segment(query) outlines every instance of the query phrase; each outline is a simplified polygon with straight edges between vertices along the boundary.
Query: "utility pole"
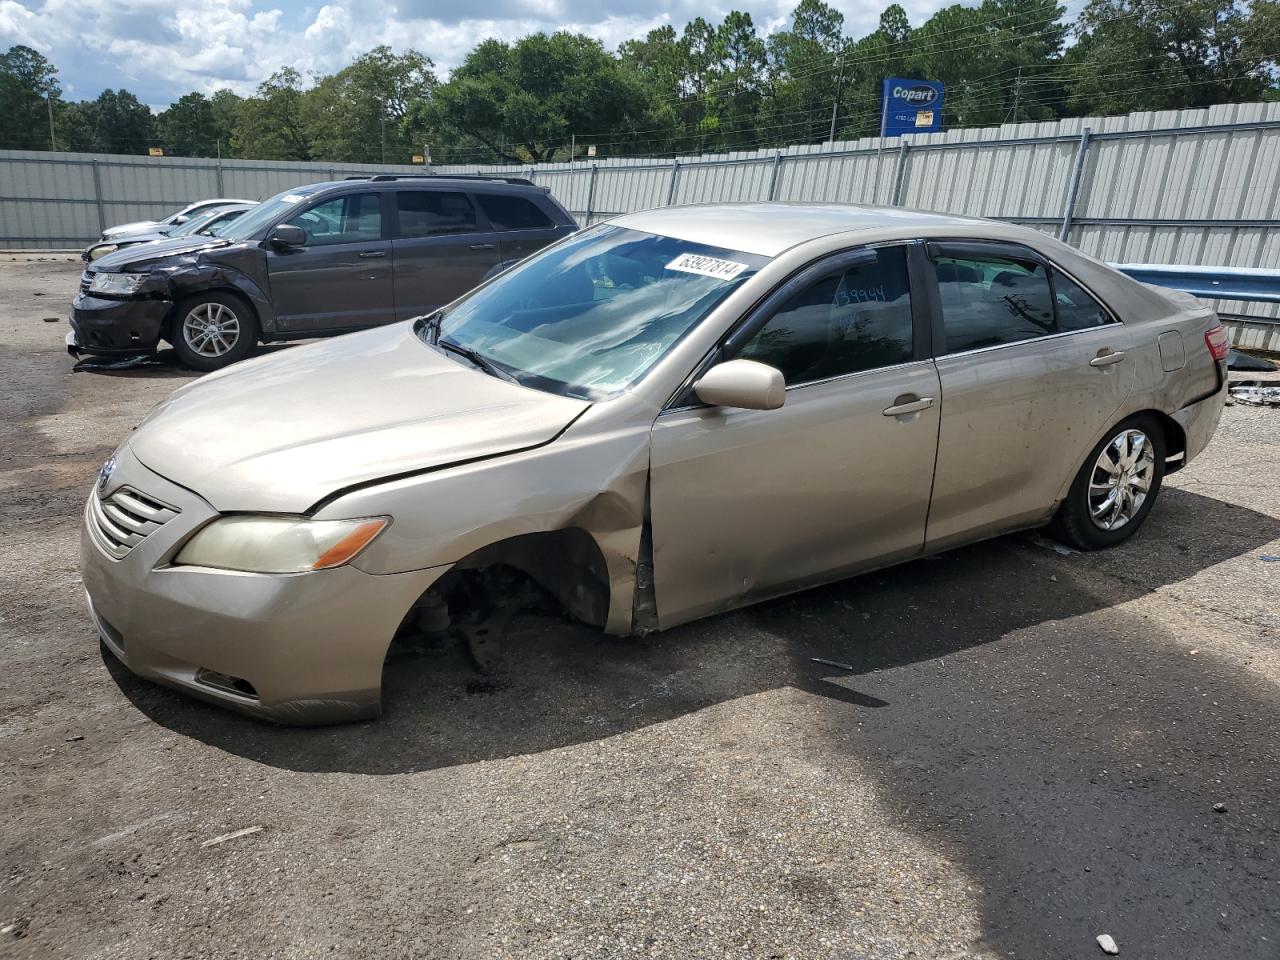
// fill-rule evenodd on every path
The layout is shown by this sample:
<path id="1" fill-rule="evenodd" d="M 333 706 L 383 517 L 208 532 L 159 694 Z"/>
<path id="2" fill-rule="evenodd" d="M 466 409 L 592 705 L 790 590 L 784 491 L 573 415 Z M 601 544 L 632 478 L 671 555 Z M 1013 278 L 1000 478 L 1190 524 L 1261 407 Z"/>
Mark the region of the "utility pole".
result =
<path id="1" fill-rule="evenodd" d="M 46 98 L 48 110 L 49 131 L 50 139 L 50 151 L 56 151 L 56 141 L 53 110 L 51 97 L 52 85 L 46 87 Z"/>
<path id="2" fill-rule="evenodd" d="M 386 148 L 385 125 L 385 105 L 380 103 L 380 125 L 381 151 L 382 163 L 386 164 Z"/>
<path id="3" fill-rule="evenodd" d="M 830 126 L 829 138 L 828 142 L 834 144 L 836 134 L 836 130 L 838 111 L 838 107 L 842 83 L 842 54 L 838 54 L 836 63 L 837 69 L 837 79 L 834 99 L 833 102 Z"/>
<path id="4" fill-rule="evenodd" d="M 1018 122 L 1019 118 L 1020 95 L 1022 83 L 1022 67 L 1018 66 L 1017 77 L 1015 83 L 1013 113 L 1013 122 Z"/>
<path id="5" fill-rule="evenodd" d="M 571 144 L 570 157 L 569 161 L 571 166 L 573 165 L 576 154 L 576 134 L 571 134 Z"/>

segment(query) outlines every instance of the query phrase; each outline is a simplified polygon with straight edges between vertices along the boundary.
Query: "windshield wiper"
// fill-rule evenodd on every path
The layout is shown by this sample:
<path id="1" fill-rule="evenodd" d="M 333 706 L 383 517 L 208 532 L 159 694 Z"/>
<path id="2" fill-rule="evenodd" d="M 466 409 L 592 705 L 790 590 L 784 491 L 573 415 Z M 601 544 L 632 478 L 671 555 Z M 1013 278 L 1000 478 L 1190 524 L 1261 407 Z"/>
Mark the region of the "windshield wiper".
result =
<path id="1" fill-rule="evenodd" d="M 484 372 L 490 375 L 513 382 L 517 382 L 515 376 L 500 367 L 478 352 L 471 348 L 446 339 L 442 339 L 437 336 L 435 344 L 456 354 L 466 359 Z"/>
<path id="2" fill-rule="evenodd" d="M 419 335 L 429 343 L 438 343 L 441 323 L 443 318 L 443 308 L 439 308 L 431 313 L 419 318 Z"/>

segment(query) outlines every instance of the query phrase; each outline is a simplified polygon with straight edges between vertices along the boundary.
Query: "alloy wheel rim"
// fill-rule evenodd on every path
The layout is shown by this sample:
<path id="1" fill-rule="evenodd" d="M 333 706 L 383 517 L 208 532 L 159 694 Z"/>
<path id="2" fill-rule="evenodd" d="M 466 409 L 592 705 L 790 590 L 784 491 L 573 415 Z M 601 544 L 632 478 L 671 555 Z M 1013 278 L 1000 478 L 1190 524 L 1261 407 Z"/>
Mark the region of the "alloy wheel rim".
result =
<path id="1" fill-rule="evenodd" d="M 240 337 L 240 322 L 235 312 L 223 304 L 215 302 L 207 302 L 197 306 L 188 313 L 183 322 L 183 336 L 187 346 L 200 356 L 215 358 L 223 356 L 234 348 Z"/>
<path id="2" fill-rule="evenodd" d="M 1096 526 L 1105 531 L 1117 530 L 1129 524 L 1141 510 L 1149 494 L 1155 471 L 1155 458 L 1150 440 L 1143 431 L 1135 429 L 1127 429 L 1117 434 L 1100 452 L 1090 477 L 1088 496 L 1090 516 Z"/>

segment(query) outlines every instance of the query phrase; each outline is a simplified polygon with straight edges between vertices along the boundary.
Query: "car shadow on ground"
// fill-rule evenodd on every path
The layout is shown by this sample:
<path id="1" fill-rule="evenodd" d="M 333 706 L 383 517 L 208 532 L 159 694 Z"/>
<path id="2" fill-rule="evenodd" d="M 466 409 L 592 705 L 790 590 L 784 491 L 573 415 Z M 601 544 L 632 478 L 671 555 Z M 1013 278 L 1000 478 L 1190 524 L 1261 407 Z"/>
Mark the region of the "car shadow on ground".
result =
<path id="1" fill-rule="evenodd" d="M 384 672 L 384 715 L 380 721 L 320 729 L 290 728 L 245 718 L 136 679 L 110 657 L 104 657 L 122 690 L 141 710 L 166 727 L 267 764 L 300 770 L 396 774 L 547 750 L 640 728 L 725 701 L 784 686 L 819 694 L 863 713 L 896 706 L 868 677 L 903 665 L 925 663 L 1010 637 L 1028 628 L 1092 614 L 1177 582 L 1280 536 L 1280 521 L 1186 491 L 1166 488 L 1149 528 L 1115 551 L 1059 557 L 1032 533 L 999 539 L 795 594 L 640 639 L 607 637 L 566 618 L 537 612 L 518 616 L 506 645 L 505 665 L 492 677 L 479 675 L 458 646 L 433 654 L 394 648 Z M 1083 585 L 1071 573 L 1104 565 L 1136 573 L 1105 578 L 1105 588 Z M 1176 542 L 1152 530 L 1158 517 Z M 815 657 L 845 665 L 848 670 L 812 661 Z"/>
<path id="2" fill-rule="evenodd" d="M 184 365 L 174 349 L 166 348 L 151 354 L 123 358 L 95 355 L 84 355 L 73 364 L 72 372 L 94 374 L 103 376 L 148 379 L 188 379 L 199 377 L 200 373 Z M 258 356 L 274 353 L 294 345 L 293 343 L 261 344 L 253 355 Z"/>
<path id="3" fill-rule="evenodd" d="M 503 674 L 491 682 L 475 674 L 457 652 L 392 661 L 385 674 L 385 717 L 379 722 L 316 730 L 276 727 L 217 710 L 137 680 L 108 658 L 124 694 L 158 723 L 237 755 L 291 770 L 394 774 L 538 752 L 628 732 L 727 701 L 786 686 L 815 695 L 812 727 L 795 733 L 795 751 L 822 765 L 854 764 L 872 777 L 888 823 L 910 831 L 971 878 L 986 945 L 1004 957 L 1093 957 L 1095 935 L 1108 932 L 1144 957 L 1273 957 L 1280 933 L 1276 882 L 1280 878 L 1279 707 L 1272 688 L 1189 648 L 1185 632 L 1124 604 L 1280 538 L 1280 520 L 1186 491 L 1168 488 L 1147 530 L 1110 553 L 1060 556 L 1031 535 L 1003 538 L 716 617 L 643 640 L 613 640 L 549 616 L 527 616 L 517 624 Z M 1189 603 L 1190 620 L 1217 614 Z M 814 663 L 811 656 L 844 663 L 849 670 Z"/>

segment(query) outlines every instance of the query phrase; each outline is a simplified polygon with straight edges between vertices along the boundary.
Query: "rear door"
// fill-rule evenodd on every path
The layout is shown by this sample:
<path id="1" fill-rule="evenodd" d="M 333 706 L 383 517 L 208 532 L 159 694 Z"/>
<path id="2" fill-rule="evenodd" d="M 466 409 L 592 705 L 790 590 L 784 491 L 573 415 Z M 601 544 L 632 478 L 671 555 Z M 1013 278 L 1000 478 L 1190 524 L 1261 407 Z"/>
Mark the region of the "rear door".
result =
<path id="1" fill-rule="evenodd" d="M 928 243 L 938 306 L 934 335 L 942 397 L 938 458 L 928 525 L 927 549 L 943 549 L 952 543 L 1023 526 L 1047 515 L 1102 430 L 1110 424 L 1133 385 L 1133 363 L 1124 359 L 1131 338 L 1124 325 L 1080 285 L 1025 246 L 972 240 Z"/>
<path id="2" fill-rule="evenodd" d="M 568 226 L 557 231 L 557 224 L 534 201 L 526 197 L 513 194 L 477 192 L 473 195 L 500 239 L 503 264 L 511 265 L 537 251 L 571 230 Z"/>
<path id="3" fill-rule="evenodd" d="M 285 221 L 307 233 L 307 244 L 299 248 L 280 249 L 268 243 L 266 255 L 272 302 L 277 314 L 278 330 L 287 333 L 352 329 L 387 323 L 396 319 L 393 306 L 391 244 L 386 234 L 379 193 L 370 191 L 325 198 Z"/>
<path id="4" fill-rule="evenodd" d="M 399 319 L 407 319 L 427 313 L 451 301 L 480 283 L 498 266 L 500 255 L 498 238 L 477 213 L 471 198 L 462 191 L 439 189 L 400 189 L 390 193 L 397 223 L 393 246 L 394 264 L 395 315 Z"/>

